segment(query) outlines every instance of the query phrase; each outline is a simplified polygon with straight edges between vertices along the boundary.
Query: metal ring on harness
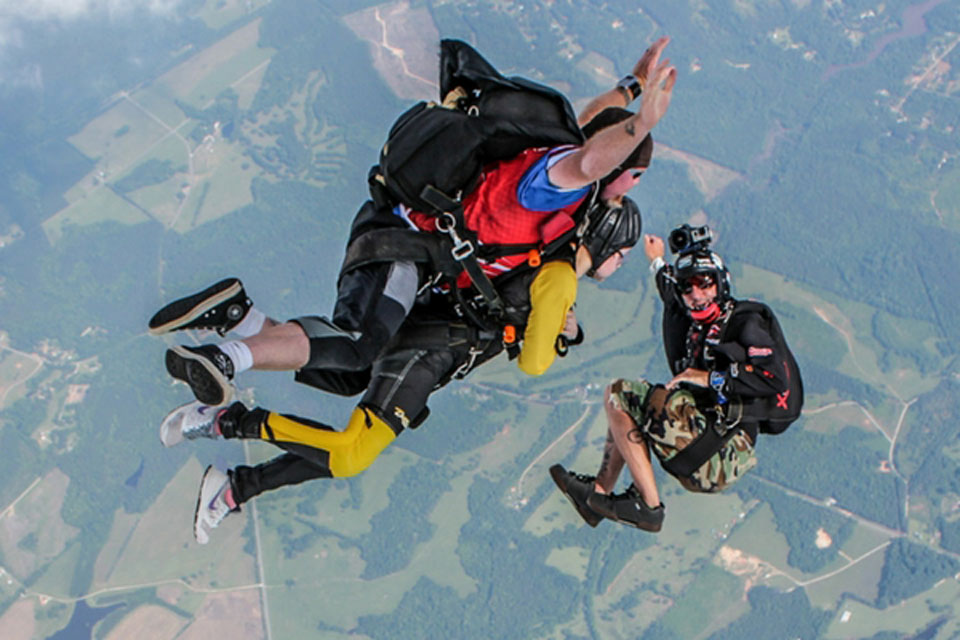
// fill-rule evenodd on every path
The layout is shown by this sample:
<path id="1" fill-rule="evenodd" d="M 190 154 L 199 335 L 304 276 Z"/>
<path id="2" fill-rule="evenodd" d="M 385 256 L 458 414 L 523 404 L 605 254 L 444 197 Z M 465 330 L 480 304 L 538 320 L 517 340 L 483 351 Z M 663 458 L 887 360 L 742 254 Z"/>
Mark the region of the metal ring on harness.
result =
<path id="1" fill-rule="evenodd" d="M 743 415 L 743 403 L 739 401 L 736 404 L 740 410 L 735 420 L 730 423 L 728 412 L 725 410 L 721 412 L 717 411 L 723 416 L 723 420 L 725 427 L 725 433 L 728 433 L 737 427 L 741 422 Z M 732 408 L 733 405 L 727 405 Z"/>
<path id="2" fill-rule="evenodd" d="M 461 239 L 455 229 L 456 221 L 455 217 L 449 212 L 445 212 L 436 220 L 436 226 L 438 230 L 448 235 L 453 243 L 451 254 L 455 260 L 461 261 L 472 255 L 474 251 L 474 246 L 471 241 Z"/>

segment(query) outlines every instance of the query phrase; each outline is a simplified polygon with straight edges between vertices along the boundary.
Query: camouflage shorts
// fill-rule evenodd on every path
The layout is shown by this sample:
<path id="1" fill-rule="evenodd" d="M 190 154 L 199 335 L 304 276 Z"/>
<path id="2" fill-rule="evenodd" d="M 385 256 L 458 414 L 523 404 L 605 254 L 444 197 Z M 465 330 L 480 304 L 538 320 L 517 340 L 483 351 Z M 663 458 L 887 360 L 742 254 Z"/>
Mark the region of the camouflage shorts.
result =
<path id="1" fill-rule="evenodd" d="M 697 408 L 693 395 L 687 390 L 679 389 L 669 392 L 661 385 L 653 385 L 643 380 L 633 381 L 620 379 L 611 384 L 610 404 L 629 415 L 658 458 L 662 462 L 669 460 L 694 440 L 704 429 L 711 428 L 711 419 Z M 724 447 L 688 477 L 677 477 L 687 490 L 698 492 L 715 492 L 723 490 L 756 465 L 754 447 L 749 437 L 741 431 L 730 438 Z"/>

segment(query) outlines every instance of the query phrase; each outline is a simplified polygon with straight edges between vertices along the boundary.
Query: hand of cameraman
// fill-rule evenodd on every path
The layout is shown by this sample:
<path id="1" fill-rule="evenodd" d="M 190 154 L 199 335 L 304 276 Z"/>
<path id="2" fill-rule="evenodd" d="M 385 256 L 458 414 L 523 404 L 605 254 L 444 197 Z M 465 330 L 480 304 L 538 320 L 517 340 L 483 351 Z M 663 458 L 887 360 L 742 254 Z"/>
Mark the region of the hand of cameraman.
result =
<path id="1" fill-rule="evenodd" d="M 658 236 L 651 234 L 644 234 L 643 243 L 645 254 L 648 260 L 652 263 L 659 258 L 663 258 L 665 251 L 665 247 L 663 239 Z"/>
<path id="2" fill-rule="evenodd" d="M 664 386 L 669 390 L 674 390 L 680 383 L 687 383 L 702 387 L 709 387 L 709 372 L 704 370 L 700 370 L 692 368 L 688 368 L 680 372 Z"/>

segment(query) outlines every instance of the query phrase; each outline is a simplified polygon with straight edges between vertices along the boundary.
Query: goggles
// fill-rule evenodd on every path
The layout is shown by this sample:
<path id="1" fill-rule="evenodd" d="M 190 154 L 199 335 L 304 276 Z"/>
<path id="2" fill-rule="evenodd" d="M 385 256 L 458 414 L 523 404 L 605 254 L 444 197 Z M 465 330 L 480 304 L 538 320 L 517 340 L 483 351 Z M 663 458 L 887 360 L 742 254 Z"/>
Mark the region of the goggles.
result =
<path id="1" fill-rule="evenodd" d="M 700 274 L 678 283 L 678 286 L 682 294 L 690 294 L 694 287 L 702 291 L 707 289 L 716 284 L 716 280 L 712 275 L 704 274 Z"/>

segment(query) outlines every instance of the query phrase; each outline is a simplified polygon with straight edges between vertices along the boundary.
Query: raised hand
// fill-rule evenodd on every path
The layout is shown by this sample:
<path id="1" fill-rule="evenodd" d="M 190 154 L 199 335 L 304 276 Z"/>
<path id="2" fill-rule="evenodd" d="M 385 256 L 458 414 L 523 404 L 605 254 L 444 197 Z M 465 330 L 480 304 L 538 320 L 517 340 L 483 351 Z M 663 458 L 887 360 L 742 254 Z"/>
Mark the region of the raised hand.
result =
<path id="1" fill-rule="evenodd" d="M 670 36 L 663 36 L 653 43 L 644 53 L 638 61 L 633 67 L 632 74 L 638 81 L 642 89 L 645 89 L 648 76 L 648 71 L 651 61 L 657 60 L 666 46 L 670 41 Z"/>
<path id="2" fill-rule="evenodd" d="M 659 62 L 659 55 L 652 56 L 647 66 L 647 82 L 641 97 L 641 103 L 638 114 L 643 125 L 648 131 L 653 129 L 666 112 L 670 103 L 677 73 L 676 68 L 670 65 L 669 59 Z"/>

